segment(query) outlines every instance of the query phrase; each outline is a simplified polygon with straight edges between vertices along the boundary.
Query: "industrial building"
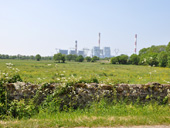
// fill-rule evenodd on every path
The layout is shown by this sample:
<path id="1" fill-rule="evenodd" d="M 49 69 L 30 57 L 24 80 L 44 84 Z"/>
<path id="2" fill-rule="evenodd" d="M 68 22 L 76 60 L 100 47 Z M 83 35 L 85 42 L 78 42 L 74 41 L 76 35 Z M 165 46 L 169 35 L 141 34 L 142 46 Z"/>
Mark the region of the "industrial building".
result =
<path id="1" fill-rule="evenodd" d="M 85 51 L 79 50 L 78 53 L 78 55 L 83 55 L 81 56 L 85 57 L 84 52 Z"/>
<path id="2" fill-rule="evenodd" d="M 109 57 L 111 57 L 111 52 L 110 47 L 104 47 L 103 50 L 103 56 L 104 58 Z"/>
<path id="3" fill-rule="evenodd" d="M 100 47 L 96 46 L 94 46 L 92 50 L 92 56 L 96 56 L 100 58 Z"/>
<path id="4" fill-rule="evenodd" d="M 68 50 L 64 50 L 60 49 L 59 50 L 58 52 L 62 54 L 68 55 Z"/>
<path id="5" fill-rule="evenodd" d="M 69 50 L 69 54 L 76 55 L 77 55 L 77 54 L 76 50 Z"/>

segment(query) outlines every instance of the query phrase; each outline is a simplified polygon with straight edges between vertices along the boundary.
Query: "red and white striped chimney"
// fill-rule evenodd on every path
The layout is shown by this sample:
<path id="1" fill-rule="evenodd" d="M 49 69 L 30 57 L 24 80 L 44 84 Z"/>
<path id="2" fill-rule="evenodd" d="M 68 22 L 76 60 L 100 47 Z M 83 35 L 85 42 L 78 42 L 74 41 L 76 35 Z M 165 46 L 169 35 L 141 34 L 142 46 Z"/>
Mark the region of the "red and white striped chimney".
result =
<path id="1" fill-rule="evenodd" d="M 136 55 L 137 52 L 137 34 L 135 34 L 135 50 L 134 51 Z"/>
<path id="2" fill-rule="evenodd" d="M 99 42 L 99 49 L 100 47 L 100 39 L 101 33 L 99 33 L 99 39 L 98 44 Z"/>

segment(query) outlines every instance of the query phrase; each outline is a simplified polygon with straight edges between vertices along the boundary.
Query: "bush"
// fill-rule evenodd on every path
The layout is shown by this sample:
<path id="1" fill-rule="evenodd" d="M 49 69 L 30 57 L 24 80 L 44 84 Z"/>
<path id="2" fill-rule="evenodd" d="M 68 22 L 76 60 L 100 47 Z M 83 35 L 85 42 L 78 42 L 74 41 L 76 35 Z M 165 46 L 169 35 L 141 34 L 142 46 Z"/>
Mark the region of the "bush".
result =
<path id="1" fill-rule="evenodd" d="M 90 62 L 92 58 L 88 56 L 85 58 L 87 62 Z"/>
<path id="2" fill-rule="evenodd" d="M 84 57 L 81 55 L 79 55 L 76 59 L 77 62 L 83 62 L 84 61 Z"/>
<path id="3" fill-rule="evenodd" d="M 119 63 L 122 64 L 127 64 L 128 58 L 128 56 L 123 54 L 119 56 L 118 57 Z"/>
<path id="4" fill-rule="evenodd" d="M 118 58 L 116 57 L 112 57 L 111 60 L 111 64 L 115 64 L 119 63 Z"/>
<path id="5" fill-rule="evenodd" d="M 15 118 L 20 118 L 18 119 L 25 118 L 30 118 L 34 113 L 35 115 L 34 107 L 35 109 L 34 105 L 30 104 L 26 104 L 25 100 L 19 100 L 21 101 L 15 100 L 13 100 L 10 105 L 10 107 L 8 111 L 9 113 L 8 114 Z"/>
<path id="6" fill-rule="evenodd" d="M 129 62 L 134 65 L 138 65 L 140 59 L 138 55 L 134 54 L 133 53 L 130 57 Z"/>
<path id="7" fill-rule="evenodd" d="M 100 59 L 98 58 L 100 57 L 94 56 L 93 56 L 91 60 L 91 62 L 95 62 Z"/>

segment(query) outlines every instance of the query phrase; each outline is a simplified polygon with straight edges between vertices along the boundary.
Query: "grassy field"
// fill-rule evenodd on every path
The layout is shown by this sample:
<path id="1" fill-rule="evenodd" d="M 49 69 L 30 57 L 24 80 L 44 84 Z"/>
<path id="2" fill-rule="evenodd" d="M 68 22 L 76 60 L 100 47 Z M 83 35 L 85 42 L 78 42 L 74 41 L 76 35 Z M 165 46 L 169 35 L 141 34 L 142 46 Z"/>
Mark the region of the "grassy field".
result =
<path id="1" fill-rule="evenodd" d="M 20 70 L 19 73 L 23 81 L 34 83 L 51 82 L 61 82 L 78 81 L 83 80 L 88 82 L 92 79 L 96 79 L 101 83 L 109 84 L 122 83 L 141 84 L 145 84 L 149 82 L 156 82 L 163 83 L 165 84 L 170 83 L 170 68 L 166 68 L 154 67 L 146 66 L 124 65 L 115 65 L 107 63 L 103 63 L 99 62 L 95 63 L 88 63 L 86 62 L 82 63 L 74 62 L 58 63 L 54 63 L 54 61 L 41 61 L 21 60 L 0 60 L 0 67 L 1 73 L 6 72 L 10 72 L 13 70 L 6 67 L 6 63 L 10 63 L 9 62 L 13 64 L 13 68 L 17 68 Z"/>
<path id="2" fill-rule="evenodd" d="M 168 84 L 170 80 L 170 68 L 165 68 L 145 66 L 121 65 L 114 65 L 107 63 L 100 62 L 92 63 L 83 62 L 83 63 L 74 62 L 58 63 L 54 63 L 54 61 L 44 61 L 20 60 L 0 60 L 0 71 L 1 75 L 9 73 L 15 74 L 18 69 L 21 71 L 18 72 L 23 80 L 23 81 L 28 82 L 34 83 L 55 82 L 76 82 L 81 81 L 88 82 L 92 82 L 96 80 L 100 83 L 110 84 L 123 83 L 140 84 L 144 84 L 150 82 L 156 82 Z M 170 125 L 170 107 L 167 103 L 166 105 L 150 104 L 141 105 L 137 104 L 126 104 L 122 103 L 112 104 L 107 104 L 103 100 L 99 103 L 95 103 L 89 108 L 73 110 L 66 111 L 62 111 L 51 112 L 52 108 L 48 107 L 44 109 L 40 108 L 38 113 L 30 118 L 15 119 L 10 117 L 0 121 L 0 127 L 21 127 L 30 128 L 34 127 L 38 128 L 43 127 L 77 127 L 84 126 L 88 127 L 109 126 L 121 126 L 144 125 Z M 11 63 L 13 64 L 12 68 L 7 68 L 6 63 Z"/>
<path id="3" fill-rule="evenodd" d="M 124 105 L 126 104 L 109 105 L 105 104 L 105 102 L 101 102 L 97 104 L 93 104 L 91 108 L 90 109 L 78 110 L 63 112 L 59 112 L 51 113 L 47 111 L 45 112 L 43 111 L 38 114 L 30 119 L 20 119 L 22 120 L 15 119 L 11 119 L 0 121 L 0 127 L 4 127 L 31 128 L 35 128 L 64 127 L 101 127 L 122 126 L 144 125 L 169 125 L 170 123 L 170 107 L 168 106 L 163 106 L 155 104 L 150 104 L 142 106 L 138 105 Z"/>

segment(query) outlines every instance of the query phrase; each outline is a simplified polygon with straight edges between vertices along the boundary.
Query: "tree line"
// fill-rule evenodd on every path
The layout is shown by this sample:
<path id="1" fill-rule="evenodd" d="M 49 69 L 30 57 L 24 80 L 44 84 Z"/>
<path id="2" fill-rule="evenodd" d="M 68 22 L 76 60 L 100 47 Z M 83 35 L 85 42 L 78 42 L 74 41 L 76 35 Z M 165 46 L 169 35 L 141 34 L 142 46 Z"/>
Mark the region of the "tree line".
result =
<path id="1" fill-rule="evenodd" d="M 51 60 L 54 58 L 50 56 L 47 56 L 41 57 L 41 55 L 37 54 L 36 56 L 32 55 L 29 56 L 25 55 L 12 55 L 0 54 L 0 59 L 14 59 L 27 60 Z"/>
<path id="2" fill-rule="evenodd" d="M 138 55 L 136 54 L 132 54 L 129 58 L 129 56 L 123 54 L 119 56 L 113 57 L 111 59 L 111 63 L 114 64 L 124 64 L 141 65 L 148 65 L 153 66 L 166 67 L 170 67 L 170 43 L 169 41 L 168 45 L 164 45 L 154 46 L 154 45 L 150 47 L 146 48 L 144 48 L 140 50 Z"/>
<path id="3" fill-rule="evenodd" d="M 59 53 L 58 54 L 54 54 L 54 56 L 46 56 L 44 57 L 39 54 L 35 55 L 37 56 L 30 55 L 32 56 L 20 55 L 10 55 L 0 54 L 0 59 L 12 59 L 27 60 L 38 60 L 36 61 L 45 60 L 56 60 L 54 61 L 61 63 L 59 62 L 65 63 L 66 59 L 68 61 L 83 62 L 85 60 L 88 62 L 95 62 L 100 59 L 96 56 L 92 57 L 92 58 L 88 56 L 87 57 L 83 57 L 82 55 L 77 56 L 79 55 L 71 55 L 73 54 L 66 55 Z"/>
<path id="4" fill-rule="evenodd" d="M 84 58 L 82 55 L 71 55 L 73 54 L 66 55 L 59 53 L 58 54 L 54 54 L 53 58 L 55 61 L 60 63 L 60 62 L 64 63 L 66 59 L 68 61 L 83 62 L 85 60 L 88 62 L 95 62 L 100 59 L 96 56 L 92 57 L 92 58 L 88 56 Z"/>

